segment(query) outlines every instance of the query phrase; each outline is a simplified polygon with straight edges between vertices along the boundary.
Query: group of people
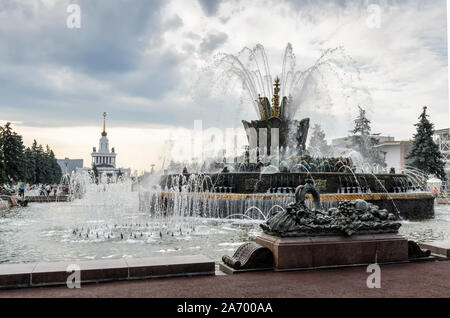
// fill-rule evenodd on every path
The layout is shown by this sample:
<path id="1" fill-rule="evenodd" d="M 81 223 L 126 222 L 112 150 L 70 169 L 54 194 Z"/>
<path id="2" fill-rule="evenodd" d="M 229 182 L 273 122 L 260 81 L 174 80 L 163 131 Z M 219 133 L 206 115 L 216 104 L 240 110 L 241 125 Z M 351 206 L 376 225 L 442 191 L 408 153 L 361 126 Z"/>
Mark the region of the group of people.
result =
<path id="1" fill-rule="evenodd" d="M 435 197 L 438 197 L 440 195 L 445 196 L 448 192 L 447 188 L 445 187 L 441 187 L 439 191 L 438 187 L 427 187 L 426 191 L 428 192 L 432 192 Z"/>
<path id="2" fill-rule="evenodd" d="M 20 184 L 10 186 L 9 184 L 0 184 L 0 195 L 13 195 L 17 194 L 18 196 L 23 198 L 25 196 L 25 192 L 35 192 L 31 195 L 50 196 L 52 195 L 56 196 L 59 193 L 68 194 L 69 190 L 69 187 L 64 185 L 57 185 L 45 184 L 31 185 L 22 183 L 18 183 Z"/>

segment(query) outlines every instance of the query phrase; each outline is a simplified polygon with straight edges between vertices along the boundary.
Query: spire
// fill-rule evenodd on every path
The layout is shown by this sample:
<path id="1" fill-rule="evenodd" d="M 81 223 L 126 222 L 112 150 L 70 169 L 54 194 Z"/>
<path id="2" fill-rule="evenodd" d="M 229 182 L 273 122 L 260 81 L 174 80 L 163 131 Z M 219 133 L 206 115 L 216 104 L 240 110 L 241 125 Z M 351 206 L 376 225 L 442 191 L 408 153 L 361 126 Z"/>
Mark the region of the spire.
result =
<path id="1" fill-rule="evenodd" d="M 103 129 L 102 136 L 106 136 L 107 135 L 106 130 L 106 118 L 107 114 L 105 111 L 103 114 L 104 119 L 103 124 Z"/>

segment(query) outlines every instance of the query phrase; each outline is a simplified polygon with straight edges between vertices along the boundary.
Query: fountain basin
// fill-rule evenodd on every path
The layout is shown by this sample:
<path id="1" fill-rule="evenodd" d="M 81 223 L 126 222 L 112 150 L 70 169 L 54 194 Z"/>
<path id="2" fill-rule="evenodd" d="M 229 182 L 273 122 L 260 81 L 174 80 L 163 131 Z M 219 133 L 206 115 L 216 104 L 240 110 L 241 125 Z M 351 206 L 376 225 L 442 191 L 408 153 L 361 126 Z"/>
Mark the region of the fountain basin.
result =
<path id="1" fill-rule="evenodd" d="M 270 213 L 280 211 L 282 207 L 295 200 L 293 194 L 286 194 L 258 193 L 254 194 L 236 193 L 219 193 L 171 192 L 140 192 L 139 197 L 139 211 L 168 215 L 195 216 L 217 218 L 243 218 L 263 220 L 267 218 Z M 397 213 L 397 209 L 403 218 L 410 220 L 432 218 L 434 214 L 434 196 L 430 193 L 420 192 L 415 193 L 392 193 L 352 194 L 321 194 L 321 200 L 324 208 L 330 208 L 336 206 L 339 201 L 361 199 L 385 209 L 390 213 Z M 312 195 L 307 195 L 307 203 L 312 205 Z"/>
<path id="2" fill-rule="evenodd" d="M 10 208 L 10 206 L 8 202 L 9 201 L 4 200 L 0 198 L 0 211 L 6 210 Z"/>
<path id="3" fill-rule="evenodd" d="M 19 205 L 18 203 L 18 199 L 16 196 L 2 195 L 0 197 L 0 210 L 5 210 Z"/>
<path id="4" fill-rule="evenodd" d="M 295 172 L 281 173 L 239 172 L 237 173 L 212 173 L 199 175 L 193 174 L 171 174 L 162 176 L 160 182 L 161 189 L 166 189 L 177 188 L 183 185 L 190 185 L 192 191 L 199 189 L 203 191 L 209 191 L 251 194 L 252 193 L 265 193 L 273 189 L 278 189 L 289 188 L 294 190 L 297 186 L 305 184 L 306 180 L 310 178 L 314 179 L 314 183 L 319 189 L 321 194 L 326 193 L 353 192 L 351 193 L 364 192 L 373 192 L 381 193 L 386 192 L 391 193 L 398 192 L 402 192 L 412 185 L 411 181 L 406 174 L 381 174 L 359 173 L 329 172 Z"/>

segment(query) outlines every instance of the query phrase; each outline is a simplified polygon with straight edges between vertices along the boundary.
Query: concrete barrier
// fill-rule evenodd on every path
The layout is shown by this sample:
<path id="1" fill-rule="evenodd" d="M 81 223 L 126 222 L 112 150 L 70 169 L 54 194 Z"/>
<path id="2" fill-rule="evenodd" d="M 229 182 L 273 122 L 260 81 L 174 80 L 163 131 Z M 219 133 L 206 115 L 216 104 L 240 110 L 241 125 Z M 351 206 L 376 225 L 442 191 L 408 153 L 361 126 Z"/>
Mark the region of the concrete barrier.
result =
<path id="1" fill-rule="evenodd" d="M 25 200 L 26 200 L 29 202 L 48 203 L 49 202 L 68 202 L 69 200 L 69 196 L 67 195 L 58 195 L 56 196 L 25 196 Z"/>
<path id="2" fill-rule="evenodd" d="M 39 286 L 60 285 L 65 285 L 69 277 L 73 272 L 69 270 L 75 268 L 68 266 L 75 265 L 80 271 L 80 283 L 93 283 L 109 281 L 145 279 L 152 278 L 189 276 L 206 275 L 215 275 L 215 262 L 207 257 L 202 255 L 190 255 L 186 256 L 158 257 L 135 259 L 123 259 L 101 260 L 29 263 L 23 264 L 4 264 L 0 265 L 0 289 L 7 289 Z"/>
<path id="3" fill-rule="evenodd" d="M 10 208 L 10 206 L 8 202 L 8 201 L 1 199 L 0 200 L 0 211 L 2 211 L 6 210 Z"/>

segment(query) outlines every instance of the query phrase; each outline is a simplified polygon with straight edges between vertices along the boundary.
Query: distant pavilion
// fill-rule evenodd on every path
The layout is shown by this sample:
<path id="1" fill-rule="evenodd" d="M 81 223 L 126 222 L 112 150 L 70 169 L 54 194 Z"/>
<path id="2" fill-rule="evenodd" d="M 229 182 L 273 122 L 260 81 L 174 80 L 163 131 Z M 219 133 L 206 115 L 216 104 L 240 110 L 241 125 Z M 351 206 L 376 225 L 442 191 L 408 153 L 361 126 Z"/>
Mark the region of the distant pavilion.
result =
<path id="1" fill-rule="evenodd" d="M 115 181 L 120 177 L 126 177 L 130 175 L 131 171 L 130 169 L 116 168 L 116 160 L 117 154 L 114 147 L 110 150 L 109 145 L 109 141 L 107 137 L 106 126 L 106 117 L 107 115 L 105 111 L 103 114 L 103 129 L 99 143 L 99 148 L 93 147 L 93 150 L 91 154 L 91 162 L 92 168 L 84 168 L 81 170 L 90 171 L 94 171 L 97 175 L 100 180 L 104 180 Z"/>

